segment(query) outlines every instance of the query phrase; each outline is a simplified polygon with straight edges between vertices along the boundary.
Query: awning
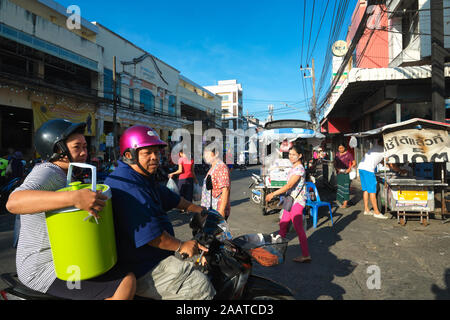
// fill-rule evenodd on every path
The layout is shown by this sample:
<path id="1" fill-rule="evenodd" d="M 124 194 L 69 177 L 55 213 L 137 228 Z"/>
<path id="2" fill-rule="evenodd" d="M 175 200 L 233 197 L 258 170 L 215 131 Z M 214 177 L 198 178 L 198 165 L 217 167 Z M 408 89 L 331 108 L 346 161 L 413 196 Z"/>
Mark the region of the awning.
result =
<path id="1" fill-rule="evenodd" d="M 386 125 L 382 127 L 364 132 L 343 134 L 345 136 L 366 137 L 379 135 L 391 132 L 398 130 L 409 129 L 434 129 L 450 131 L 450 124 L 429 120 L 417 118 L 397 123 Z"/>
<path id="2" fill-rule="evenodd" d="M 363 110 L 363 103 L 379 104 L 381 106 L 389 103 L 397 99 L 399 95 L 395 87 L 389 88 L 388 85 L 403 84 L 406 80 L 410 84 L 418 83 L 423 84 L 427 84 L 426 80 L 431 78 L 431 65 L 425 65 L 423 66 L 400 67 L 394 68 L 380 68 L 368 69 L 354 68 L 350 71 L 346 80 L 342 85 L 338 93 L 332 96 L 330 105 L 326 110 L 324 114 L 324 120 L 334 111 L 338 112 L 342 117 L 341 108 L 348 108 L 353 111 L 355 106 Z M 445 66 L 445 77 L 450 77 L 450 67 Z M 379 99 L 379 101 L 366 101 L 372 96 Z M 409 90 L 408 94 L 415 95 L 414 90 Z M 369 105 L 366 109 L 370 109 Z M 429 86 L 431 91 L 431 84 Z"/>

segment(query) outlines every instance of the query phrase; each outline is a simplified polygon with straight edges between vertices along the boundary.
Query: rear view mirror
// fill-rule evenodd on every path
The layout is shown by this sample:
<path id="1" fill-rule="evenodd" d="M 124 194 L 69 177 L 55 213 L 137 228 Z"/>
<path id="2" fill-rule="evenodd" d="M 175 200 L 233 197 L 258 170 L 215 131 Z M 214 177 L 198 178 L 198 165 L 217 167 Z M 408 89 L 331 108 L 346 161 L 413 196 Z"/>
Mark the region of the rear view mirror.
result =
<path id="1" fill-rule="evenodd" d="M 203 229 L 204 226 L 208 215 L 207 212 L 202 211 L 201 213 L 195 213 L 192 217 L 189 225 L 193 232 L 195 234 L 202 229 Z"/>

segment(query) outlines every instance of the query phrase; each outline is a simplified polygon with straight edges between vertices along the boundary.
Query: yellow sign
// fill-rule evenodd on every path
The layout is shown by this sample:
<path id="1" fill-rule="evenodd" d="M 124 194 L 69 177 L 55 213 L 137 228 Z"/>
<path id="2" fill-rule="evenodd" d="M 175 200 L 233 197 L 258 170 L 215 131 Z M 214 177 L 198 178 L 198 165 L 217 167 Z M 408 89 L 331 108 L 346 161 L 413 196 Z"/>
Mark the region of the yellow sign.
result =
<path id="1" fill-rule="evenodd" d="M 342 40 L 339 40 L 334 43 L 332 47 L 332 54 L 338 57 L 344 57 L 348 50 L 347 42 Z"/>
<path id="2" fill-rule="evenodd" d="M 399 191 L 398 194 L 398 200 L 401 201 L 427 201 L 428 199 L 428 192 L 426 191 Z"/>
<path id="3" fill-rule="evenodd" d="M 75 110 L 67 106 L 59 105 L 50 105 L 37 102 L 32 103 L 35 131 L 44 123 L 49 120 L 56 119 L 65 119 L 77 123 L 85 122 L 87 124 L 85 134 L 87 136 L 95 136 L 95 112 L 93 108 L 82 108 Z"/>

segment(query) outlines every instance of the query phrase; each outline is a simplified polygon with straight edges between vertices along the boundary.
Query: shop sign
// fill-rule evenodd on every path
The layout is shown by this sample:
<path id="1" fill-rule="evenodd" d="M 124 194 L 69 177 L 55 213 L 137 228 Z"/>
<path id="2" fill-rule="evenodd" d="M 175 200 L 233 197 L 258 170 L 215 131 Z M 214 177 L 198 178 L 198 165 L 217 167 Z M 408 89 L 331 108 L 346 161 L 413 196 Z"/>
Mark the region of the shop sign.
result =
<path id="1" fill-rule="evenodd" d="M 388 163 L 410 163 L 433 162 L 448 162 L 450 158 L 450 141 L 448 133 L 444 130 L 426 129 L 407 129 L 385 134 L 383 136 L 385 153 Z"/>
<path id="2" fill-rule="evenodd" d="M 44 123 L 49 120 L 54 119 L 65 119 L 77 123 L 85 122 L 87 125 L 85 133 L 86 136 L 95 136 L 96 132 L 95 123 L 95 113 L 93 108 L 77 108 L 75 109 L 68 106 L 62 105 L 45 104 L 38 102 L 33 102 L 32 105 L 33 111 L 34 125 L 35 131 Z"/>

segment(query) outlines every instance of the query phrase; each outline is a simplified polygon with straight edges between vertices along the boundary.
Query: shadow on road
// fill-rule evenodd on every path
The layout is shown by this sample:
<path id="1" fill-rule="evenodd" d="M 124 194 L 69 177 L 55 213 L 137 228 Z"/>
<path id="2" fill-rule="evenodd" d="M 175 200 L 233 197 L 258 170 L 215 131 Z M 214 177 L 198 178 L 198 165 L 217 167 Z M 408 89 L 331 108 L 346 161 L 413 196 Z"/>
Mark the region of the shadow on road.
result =
<path id="1" fill-rule="evenodd" d="M 449 300 L 450 298 L 450 269 L 446 269 L 444 276 L 444 280 L 446 285 L 446 288 L 442 289 L 434 283 L 431 287 L 431 291 L 434 293 L 436 301 L 437 300 Z"/>
<path id="2" fill-rule="evenodd" d="M 291 261 L 302 253 L 299 244 L 290 245 L 287 250 L 285 263 L 277 267 L 278 281 L 287 285 L 290 289 L 294 291 L 296 299 L 309 300 L 324 299 L 342 300 L 346 292 L 344 288 L 336 284 L 335 277 L 345 277 L 351 274 L 358 264 L 348 259 L 341 259 L 331 252 L 331 248 L 338 242 L 342 240 L 340 233 L 355 220 L 361 211 L 356 209 L 351 214 L 345 215 L 341 215 L 335 221 L 334 225 L 315 229 L 308 239 L 308 245 L 311 256 L 313 260 L 310 264 L 302 264 Z M 290 240 L 298 238 L 294 230 L 291 230 L 286 237 Z M 254 269 L 259 273 L 270 272 L 264 270 L 264 268 L 258 266 Z M 299 270 L 296 272 L 286 272 L 286 270 Z"/>

